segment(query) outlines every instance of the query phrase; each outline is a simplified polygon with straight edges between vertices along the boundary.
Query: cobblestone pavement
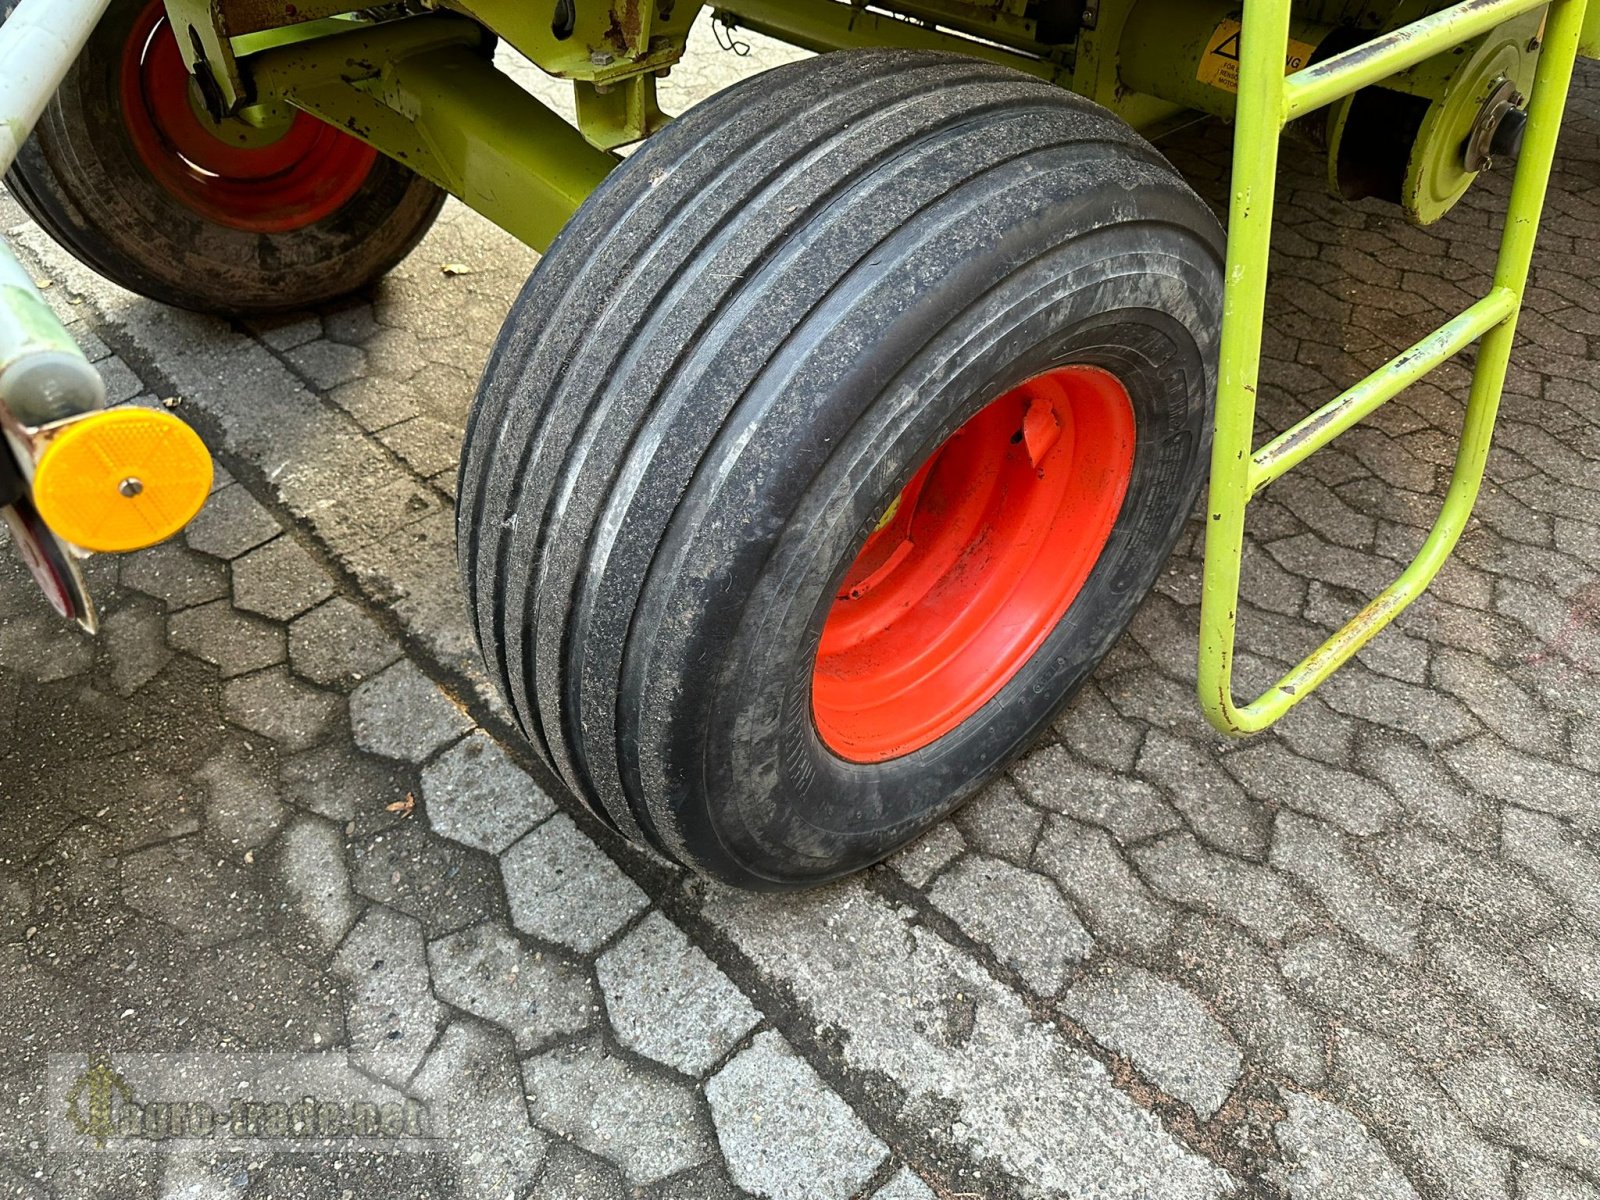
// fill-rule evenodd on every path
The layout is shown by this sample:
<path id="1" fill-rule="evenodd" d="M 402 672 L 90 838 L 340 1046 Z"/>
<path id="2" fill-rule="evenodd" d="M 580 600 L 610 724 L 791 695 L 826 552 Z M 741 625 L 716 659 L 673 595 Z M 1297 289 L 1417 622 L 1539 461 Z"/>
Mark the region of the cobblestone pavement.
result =
<path id="1" fill-rule="evenodd" d="M 451 487 L 464 415 L 488 345 L 534 257 L 459 207 L 371 298 L 280 322 L 233 327 L 132 299 L 78 267 L 0 198 L 0 212 L 123 403 L 177 402 L 231 470 L 183 540 L 90 569 L 107 617 L 98 643 L 59 628 L 5 555 L 0 572 L 0 1174 L 12 1195 L 142 1197 L 434 1196 L 820 1200 L 1038 1196 L 1594 1200 L 1599 1197 L 1600 743 L 1600 66 L 1582 65 L 1480 517 L 1433 592 L 1275 733 L 1230 745 L 1207 732 L 1191 695 L 1199 580 L 1196 526 L 1132 628 L 1048 738 L 972 806 L 886 866 L 805 897 L 757 898 L 707 886 L 608 836 L 529 759 L 485 685 L 466 632 L 451 546 Z M 366 1074 L 445 1109 L 457 1153 L 219 1158 L 48 1154 L 41 1143 L 44 1056 L 95 1049 L 346 1051 Z M 1442 225 L 1417 231 L 1383 208 L 1325 199 L 1317 159 L 1291 152 L 1278 232 L 1261 418 L 1275 430 L 1469 301 L 1486 284 L 1505 181 L 1492 178 Z M 1264 682 L 1384 583 L 1419 543 L 1448 473 L 1467 374 L 1455 367 L 1403 396 L 1252 508 L 1241 686 Z M 1223 196 L 1227 138 L 1205 123 L 1163 142 L 1213 201 Z M 719 57 L 704 29 L 668 100 L 678 102 L 774 55 Z"/>

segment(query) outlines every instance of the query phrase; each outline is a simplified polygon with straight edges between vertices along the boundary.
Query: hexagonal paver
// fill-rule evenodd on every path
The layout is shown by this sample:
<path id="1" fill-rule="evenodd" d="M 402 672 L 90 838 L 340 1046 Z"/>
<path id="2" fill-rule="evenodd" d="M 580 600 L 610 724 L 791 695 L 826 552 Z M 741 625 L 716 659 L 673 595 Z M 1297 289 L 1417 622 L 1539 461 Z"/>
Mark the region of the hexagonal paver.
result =
<path id="1" fill-rule="evenodd" d="M 587 972 L 571 962 L 526 949 L 507 928 L 492 922 L 487 922 L 430 943 L 428 953 L 435 993 L 444 1001 L 508 1030 L 520 1051 L 536 1050 L 556 1038 L 581 1032 L 593 1024 L 596 1000 Z"/>
<path id="2" fill-rule="evenodd" d="M 342 688 L 353 687 L 399 659 L 402 651 L 358 607 L 342 597 L 336 597 L 295 619 L 289 627 L 289 653 L 291 665 L 296 673 L 322 686 Z"/>
<path id="3" fill-rule="evenodd" d="M 168 621 L 168 641 L 173 647 L 218 667 L 225 679 L 276 665 L 285 660 L 285 637 L 282 627 L 236 611 L 225 599 L 186 609 L 171 616 Z"/>
<path id="4" fill-rule="evenodd" d="M 745 1190 L 772 1200 L 847 1200 L 858 1193 L 888 1156 L 888 1149 L 803 1060 L 799 1059 L 777 1033 L 763 1033 L 714 1077 L 705 1089 L 720 1143 L 734 1181 Z"/>
<path id="5" fill-rule="evenodd" d="M 655 1077 L 606 1052 L 591 1042 L 551 1050 L 523 1061 L 523 1072 L 530 1113 L 538 1124 L 569 1139 L 587 1151 L 617 1165 L 631 1187 L 644 1187 L 705 1161 L 715 1152 L 701 1124 L 698 1099 L 690 1086 Z"/>
<path id="6" fill-rule="evenodd" d="M 121 576 L 123 583 L 165 602 L 172 611 L 223 598 L 229 594 L 227 570 L 223 564 L 208 556 L 196 553 L 176 539 L 128 556 L 122 563 Z"/>
<path id="7" fill-rule="evenodd" d="M 261 614 L 277 621 L 287 621 L 333 595 L 334 584 L 310 555 L 292 538 L 285 534 L 249 552 L 235 561 L 232 568 L 232 592 L 235 605 L 241 609 Z"/>
<path id="8" fill-rule="evenodd" d="M 39 683 L 49 683 L 83 673 L 93 666 L 95 655 L 95 642 L 78 627 L 63 621 L 52 612 L 39 612 L 34 615 L 0 621 L 0 666 Z"/>
<path id="9" fill-rule="evenodd" d="M 321 738 L 340 706 L 338 696 L 314 688 L 289 675 L 286 669 L 280 667 L 229 681 L 224 692 L 224 709 L 229 719 L 244 728 L 268 738 L 291 750 L 307 748 Z"/>
<path id="10" fill-rule="evenodd" d="M 351 723 L 357 744 L 370 752 L 409 762 L 422 762 L 437 750 L 471 730 L 473 721 L 409 660 L 401 661 L 360 686 L 350 698 Z"/>
<path id="11" fill-rule="evenodd" d="M 939 879 L 929 894 L 933 903 L 953 918 L 968 934 L 992 947 L 1001 960 L 1019 972 L 1030 987 L 1047 996 L 1059 991 L 1070 967 L 1093 951 L 1093 941 L 1054 884 L 1044 876 L 983 855 L 970 855 Z"/>
<path id="12" fill-rule="evenodd" d="M 346 938 L 332 964 L 351 985 L 347 1017 L 352 1057 L 359 1065 L 387 1081 L 402 1086 L 420 1064 L 433 1043 L 446 1011 L 431 993 L 422 929 L 415 920 L 380 905 L 371 906 Z"/>
<path id="13" fill-rule="evenodd" d="M 653 912 L 598 959 L 596 968 L 613 1031 L 625 1046 L 691 1076 L 700 1076 L 724 1057 L 760 1022 L 761 1015 L 743 993 L 661 913 Z"/>
<path id="14" fill-rule="evenodd" d="M 238 867 L 207 852 L 199 842 L 191 838 L 161 844 L 128 856 L 122 866 L 123 893 L 128 905 L 201 941 L 216 942 L 248 933 L 260 916 L 262 898 Z"/>
<path id="15" fill-rule="evenodd" d="M 594 951 L 650 904 L 644 892 L 590 841 L 564 813 L 546 821 L 507 851 L 500 861 L 514 925 L 535 937 L 587 954 Z"/>
<path id="16" fill-rule="evenodd" d="M 429 821 L 437 833 L 493 853 L 501 852 L 538 822 L 555 812 L 554 802 L 481 731 L 464 739 L 428 766 L 421 777 Z"/>
<path id="17" fill-rule="evenodd" d="M 193 549 L 224 559 L 234 559 L 282 532 L 278 522 L 245 488 L 235 482 L 210 496 L 201 512 L 187 528 L 184 538 Z"/>

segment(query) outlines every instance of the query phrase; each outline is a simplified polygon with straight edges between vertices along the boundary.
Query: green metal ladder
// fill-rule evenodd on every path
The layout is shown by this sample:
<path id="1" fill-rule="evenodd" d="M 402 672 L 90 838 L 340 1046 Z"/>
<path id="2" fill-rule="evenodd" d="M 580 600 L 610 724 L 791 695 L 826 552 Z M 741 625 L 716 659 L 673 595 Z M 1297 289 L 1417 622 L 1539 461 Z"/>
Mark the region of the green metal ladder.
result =
<path id="1" fill-rule="evenodd" d="M 1244 0 L 1219 373 L 1207 519 L 1198 678 L 1199 700 L 1211 724 L 1224 733 L 1245 734 L 1268 728 L 1320 684 L 1422 593 L 1442 567 L 1466 526 L 1481 485 L 1583 23 L 1586 0 L 1466 0 L 1287 76 L 1282 72 L 1289 32 L 1290 0 Z M 1279 139 L 1286 123 L 1493 29 L 1508 19 L 1546 6 L 1545 36 L 1528 104 L 1528 124 L 1513 183 L 1492 288 L 1475 304 L 1259 449 L 1253 440 Z M 1480 337 L 1461 441 L 1442 510 L 1417 556 L 1392 584 L 1258 699 L 1236 704 L 1232 678 L 1245 517 L 1248 503 L 1273 481 Z"/>

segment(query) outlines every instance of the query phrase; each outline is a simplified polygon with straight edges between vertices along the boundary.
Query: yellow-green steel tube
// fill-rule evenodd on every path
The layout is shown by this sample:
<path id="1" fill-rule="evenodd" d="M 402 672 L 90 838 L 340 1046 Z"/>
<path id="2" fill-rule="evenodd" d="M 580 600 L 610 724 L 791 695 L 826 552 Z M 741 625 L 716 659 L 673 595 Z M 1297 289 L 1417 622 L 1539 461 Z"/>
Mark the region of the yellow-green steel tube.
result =
<path id="1" fill-rule="evenodd" d="M 1223 316 L 1206 529 L 1205 582 L 1202 599 L 1198 685 L 1202 707 L 1214 724 L 1230 729 L 1233 710 L 1231 679 L 1245 514 L 1249 497 L 1252 446 L 1276 171 L 1282 121 L 1283 65 L 1290 20 L 1290 0 L 1246 0 L 1242 13 L 1239 91 L 1233 150 Z"/>
<path id="2" fill-rule="evenodd" d="M 1497 287 L 1467 310 L 1390 361 L 1254 453 L 1249 487 L 1252 496 L 1354 425 L 1509 316 L 1517 308 L 1517 298 L 1510 290 Z"/>
<path id="3" fill-rule="evenodd" d="M 1223 732 L 1246 733 L 1267 728 L 1313 690 L 1422 593 L 1441 568 L 1465 529 L 1481 484 L 1515 332 L 1516 306 L 1483 335 L 1451 483 L 1439 516 L 1417 556 L 1395 581 L 1331 638 L 1250 705 L 1235 706 L 1230 691 L 1241 541 L 1208 540 L 1201 637 L 1200 698 L 1208 719 Z M 1550 11 L 1543 50 L 1531 90 L 1528 127 L 1513 186 L 1495 274 L 1495 287 L 1520 301 L 1525 286 L 1571 78 L 1585 7 L 1584 0 L 1556 0 Z M 1242 502 L 1236 514 L 1227 511 L 1233 493 L 1224 494 L 1220 506 L 1214 478 L 1212 495 L 1213 527 L 1225 524 L 1242 535 Z M 1233 430 L 1235 441 L 1217 451 L 1213 461 L 1237 444 L 1238 430 Z M 1219 444 L 1222 423 L 1219 395 Z"/>
<path id="4" fill-rule="evenodd" d="M 1465 0 L 1296 72 L 1288 79 L 1284 99 L 1284 119 L 1291 120 L 1409 68 L 1437 54 L 1487 32 L 1518 15 L 1543 6 L 1548 0 Z"/>

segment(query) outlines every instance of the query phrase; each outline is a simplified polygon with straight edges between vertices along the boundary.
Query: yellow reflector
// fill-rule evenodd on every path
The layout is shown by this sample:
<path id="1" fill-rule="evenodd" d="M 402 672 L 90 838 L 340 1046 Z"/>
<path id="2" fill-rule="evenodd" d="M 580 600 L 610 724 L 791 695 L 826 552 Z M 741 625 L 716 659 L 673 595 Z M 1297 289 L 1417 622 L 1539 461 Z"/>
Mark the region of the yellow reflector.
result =
<path id="1" fill-rule="evenodd" d="M 198 513 L 209 493 L 213 478 L 212 458 L 190 426 L 168 413 L 131 407 L 97 413 L 65 426 L 51 438 L 37 464 L 33 486 L 35 507 L 47 525 L 61 538 L 90 551 L 125 552 L 153 545 L 176 534 Z"/>

